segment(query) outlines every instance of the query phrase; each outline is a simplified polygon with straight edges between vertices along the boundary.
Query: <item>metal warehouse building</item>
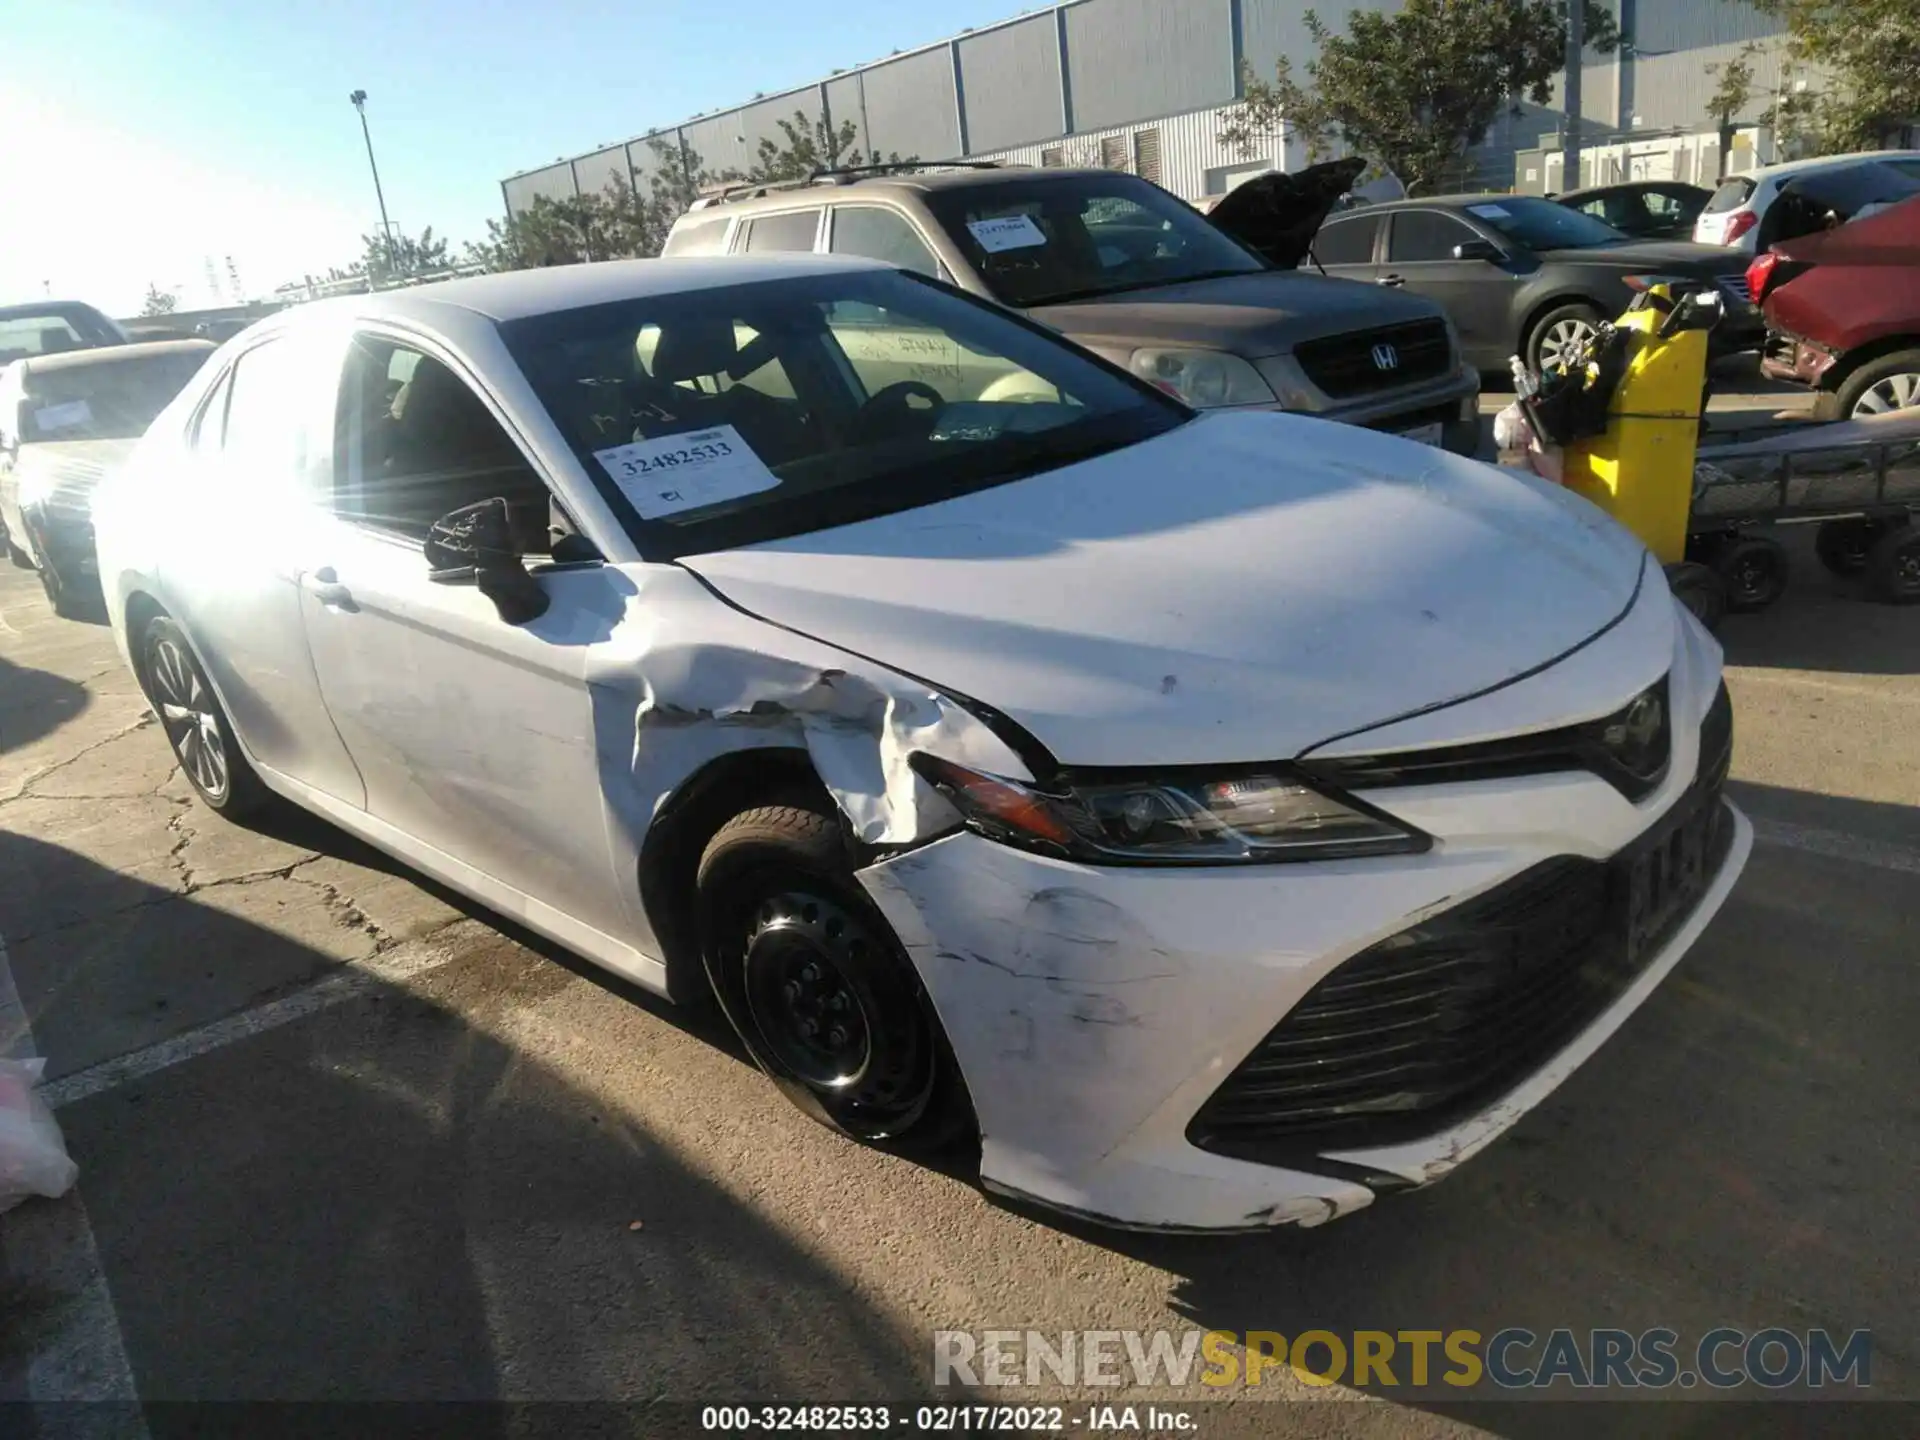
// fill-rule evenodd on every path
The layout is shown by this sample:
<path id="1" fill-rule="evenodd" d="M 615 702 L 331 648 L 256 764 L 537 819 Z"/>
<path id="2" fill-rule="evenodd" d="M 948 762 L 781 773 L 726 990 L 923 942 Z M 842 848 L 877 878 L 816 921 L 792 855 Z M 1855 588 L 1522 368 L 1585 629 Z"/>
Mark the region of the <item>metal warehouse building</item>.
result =
<path id="1" fill-rule="evenodd" d="M 760 139 L 782 140 L 776 122 L 800 112 L 855 126 L 858 149 L 930 159 L 964 157 L 1130 169 L 1189 199 L 1223 192 L 1244 175 L 1302 162 L 1275 141 L 1244 155 L 1217 140 L 1222 117 L 1241 96 L 1243 65 L 1270 76 L 1281 54 L 1301 67 L 1313 49 L 1303 16 L 1316 0 L 1069 0 L 678 125 L 659 125 L 629 141 L 509 177 L 501 185 L 509 214 L 544 196 L 559 199 L 602 189 L 618 176 L 640 185 L 653 162 L 650 136 L 692 149 L 712 171 L 751 166 Z M 1749 41 L 1777 38 L 1779 24 L 1741 0 L 1606 0 L 1627 40 L 1616 55 L 1591 57 L 1582 80 L 1583 144 L 1596 147 L 1581 176 L 1587 183 L 1643 175 L 1712 182 L 1719 171 L 1718 145 L 1693 138 L 1714 128 L 1705 103 L 1715 84 L 1706 67 L 1736 57 Z M 1553 109 L 1502 118 L 1476 161 L 1480 181 L 1491 188 L 1560 189 L 1557 159 L 1537 150 L 1554 145 L 1561 118 Z M 1780 46 L 1773 42 L 1755 57 L 1755 93 L 1770 96 L 1781 83 Z M 1357 8 L 1391 11 L 1395 0 L 1317 0 L 1318 11 L 1329 22 Z"/>

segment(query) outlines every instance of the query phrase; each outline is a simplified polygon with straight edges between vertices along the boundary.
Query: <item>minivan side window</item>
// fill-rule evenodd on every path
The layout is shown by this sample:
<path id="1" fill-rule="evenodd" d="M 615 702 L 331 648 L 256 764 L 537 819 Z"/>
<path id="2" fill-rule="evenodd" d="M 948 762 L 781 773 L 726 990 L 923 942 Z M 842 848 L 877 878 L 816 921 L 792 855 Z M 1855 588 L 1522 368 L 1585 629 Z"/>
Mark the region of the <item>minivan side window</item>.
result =
<path id="1" fill-rule="evenodd" d="M 1312 242 L 1313 255 L 1324 265 L 1368 264 L 1372 262 L 1375 240 L 1380 222 L 1379 215 L 1367 215 L 1325 223 Z"/>
<path id="2" fill-rule="evenodd" d="M 730 217 L 723 214 L 713 218 L 676 225 L 670 233 L 662 252 L 664 256 L 720 255 L 724 250 Z"/>
<path id="3" fill-rule="evenodd" d="M 821 214 L 819 207 L 802 211 L 756 217 L 749 221 L 745 249 L 748 253 L 812 252 Z"/>
<path id="4" fill-rule="evenodd" d="M 478 394 L 453 369 L 426 353 L 375 334 L 356 335 L 347 356 L 336 416 L 336 467 L 332 508 L 341 519 L 411 539 L 423 539 L 434 522 L 451 511 L 495 497 L 506 498 L 515 539 L 522 554 L 548 554 L 551 544 L 552 499 L 542 479 Z"/>
<path id="5" fill-rule="evenodd" d="M 832 253 L 864 257 L 880 261 L 933 278 L 939 278 L 941 273 L 939 262 L 908 220 L 894 211 L 876 206 L 838 206 L 833 210 L 830 249 Z"/>

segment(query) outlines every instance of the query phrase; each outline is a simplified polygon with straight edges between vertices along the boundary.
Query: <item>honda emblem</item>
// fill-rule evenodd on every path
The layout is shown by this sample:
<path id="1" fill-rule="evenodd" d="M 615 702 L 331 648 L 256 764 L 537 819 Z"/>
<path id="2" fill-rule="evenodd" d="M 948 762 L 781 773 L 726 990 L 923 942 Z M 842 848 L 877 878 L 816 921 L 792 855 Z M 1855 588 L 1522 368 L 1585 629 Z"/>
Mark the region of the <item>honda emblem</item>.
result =
<path id="1" fill-rule="evenodd" d="M 1384 372 L 1396 369 L 1399 361 L 1396 349 L 1389 343 L 1378 343 L 1372 347 L 1371 358 L 1377 370 Z"/>

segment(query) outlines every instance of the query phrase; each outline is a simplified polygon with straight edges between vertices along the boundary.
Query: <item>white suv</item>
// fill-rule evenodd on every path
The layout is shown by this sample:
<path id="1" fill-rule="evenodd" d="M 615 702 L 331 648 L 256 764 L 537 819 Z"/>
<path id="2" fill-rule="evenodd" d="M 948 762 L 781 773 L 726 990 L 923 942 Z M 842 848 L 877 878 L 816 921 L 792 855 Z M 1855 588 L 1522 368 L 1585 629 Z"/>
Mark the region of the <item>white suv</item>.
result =
<path id="1" fill-rule="evenodd" d="M 1768 166 L 1743 175 L 1727 176 L 1719 185 L 1697 220 L 1692 239 L 1697 243 L 1727 246 L 1753 253 L 1758 223 L 1787 181 L 1818 171 L 1866 160 L 1877 160 L 1920 180 L 1920 151 L 1871 151 L 1818 157 Z"/>

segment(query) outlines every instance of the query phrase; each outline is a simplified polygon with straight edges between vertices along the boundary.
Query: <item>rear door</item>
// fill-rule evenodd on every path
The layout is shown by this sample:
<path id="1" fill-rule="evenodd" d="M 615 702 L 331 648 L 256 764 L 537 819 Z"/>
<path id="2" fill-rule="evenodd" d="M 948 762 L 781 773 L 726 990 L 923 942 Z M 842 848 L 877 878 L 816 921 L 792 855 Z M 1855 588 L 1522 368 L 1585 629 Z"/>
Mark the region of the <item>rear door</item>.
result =
<path id="1" fill-rule="evenodd" d="M 1380 273 L 1375 260 L 1376 245 L 1382 226 L 1382 215 L 1363 213 L 1349 215 L 1337 215 L 1324 222 L 1312 241 L 1312 255 L 1330 276 L 1369 282 L 1375 281 Z"/>
<path id="2" fill-rule="evenodd" d="M 1406 209 L 1390 213 L 1385 262 L 1380 268 L 1379 283 L 1397 286 L 1438 303 L 1452 319 L 1469 362 L 1485 368 L 1499 365 L 1514 346 L 1509 315 L 1518 281 L 1499 260 L 1453 258 L 1455 246 L 1491 239 L 1454 214 L 1437 209 Z M 1510 242 L 1493 241 L 1506 251 Z"/>

